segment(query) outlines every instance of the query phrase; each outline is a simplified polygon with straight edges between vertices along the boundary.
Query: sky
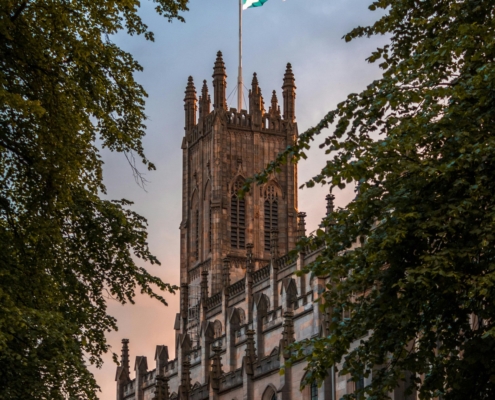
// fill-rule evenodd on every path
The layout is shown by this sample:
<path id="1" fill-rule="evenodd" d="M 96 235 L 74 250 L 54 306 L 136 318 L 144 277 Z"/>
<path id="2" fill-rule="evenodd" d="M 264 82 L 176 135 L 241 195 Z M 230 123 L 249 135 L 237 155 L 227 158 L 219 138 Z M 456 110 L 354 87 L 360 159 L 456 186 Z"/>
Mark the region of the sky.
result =
<path id="1" fill-rule="evenodd" d="M 227 95 L 236 85 L 238 49 L 238 0 L 190 0 L 189 11 L 183 14 L 187 22 L 169 22 L 154 12 L 154 3 L 150 0 L 142 0 L 140 15 L 155 35 L 155 42 L 148 42 L 142 37 L 130 37 L 123 33 L 113 37 L 115 43 L 133 55 L 145 69 L 135 77 L 149 95 L 146 102 L 147 134 L 143 141 L 146 155 L 158 168 L 151 173 L 142 169 L 148 182 L 144 190 L 137 185 L 124 155 L 103 150 L 104 176 L 109 198 L 134 200 L 133 209 L 148 219 L 149 247 L 161 262 L 161 266 L 142 265 L 155 275 L 172 284 L 179 284 L 179 232 L 181 199 L 182 153 L 180 148 L 184 130 L 183 98 L 188 76 L 193 76 L 198 93 L 205 78 L 212 93 L 212 73 L 217 51 L 222 50 L 227 72 Z M 245 10 L 243 14 L 243 67 L 245 83 L 249 88 L 253 72 L 257 73 L 266 104 L 272 90 L 276 90 L 280 100 L 283 75 L 288 61 L 292 64 L 297 86 L 296 115 L 300 134 L 318 123 L 323 116 L 351 93 L 359 92 L 381 75 L 377 65 L 367 63 L 366 59 L 373 50 L 387 42 L 385 37 L 365 38 L 347 43 L 341 38 L 354 27 L 369 25 L 380 15 L 367 9 L 372 0 L 270 0 L 262 7 Z M 109 332 L 107 337 L 113 351 L 120 354 L 120 339 L 128 337 L 132 370 L 136 356 L 147 356 L 150 370 L 154 365 L 155 345 L 168 345 L 171 358 L 175 357 L 173 324 L 179 308 L 179 295 L 166 295 L 169 306 L 165 306 L 138 293 L 135 305 L 121 305 L 109 300 L 107 311 L 118 319 L 119 332 Z M 319 187 L 299 191 L 299 210 L 307 213 L 307 232 L 315 231 L 325 212 L 325 197 L 329 187 Z M 91 368 L 101 389 L 100 400 L 116 399 L 115 367 L 110 354 L 106 354 L 102 369 Z M 307 160 L 299 164 L 299 184 L 317 174 L 324 165 L 326 156 L 316 145 L 332 131 L 328 130 L 315 142 Z M 343 207 L 354 195 L 354 186 L 336 193 L 336 205 Z M 233 93 L 228 101 L 228 107 L 236 107 L 236 97 Z"/>

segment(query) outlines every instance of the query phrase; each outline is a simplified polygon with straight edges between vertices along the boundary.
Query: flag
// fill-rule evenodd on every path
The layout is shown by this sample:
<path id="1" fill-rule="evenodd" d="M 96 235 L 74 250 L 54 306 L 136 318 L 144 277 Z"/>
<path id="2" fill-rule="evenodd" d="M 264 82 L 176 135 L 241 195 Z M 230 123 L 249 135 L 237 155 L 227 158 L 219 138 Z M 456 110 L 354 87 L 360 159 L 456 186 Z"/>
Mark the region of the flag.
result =
<path id="1" fill-rule="evenodd" d="M 242 0 L 243 8 L 243 10 L 248 9 L 246 8 L 258 7 L 262 6 L 264 3 L 268 1 L 269 0 Z"/>

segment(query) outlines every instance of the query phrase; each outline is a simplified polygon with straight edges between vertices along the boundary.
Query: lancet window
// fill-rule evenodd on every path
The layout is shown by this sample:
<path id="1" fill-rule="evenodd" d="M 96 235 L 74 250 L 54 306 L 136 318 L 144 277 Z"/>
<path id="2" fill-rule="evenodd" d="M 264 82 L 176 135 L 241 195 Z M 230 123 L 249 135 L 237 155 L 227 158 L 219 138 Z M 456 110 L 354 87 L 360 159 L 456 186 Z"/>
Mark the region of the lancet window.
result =
<path id="1" fill-rule="evenodd" d="M 192 199 L 191 204 L 191 212 L 190 216 L 191 220 L 190 219 L 191 224 L 190 229 L 190 236 L 191 254 L 194 260 L 199 260 L 199 249 L 200 243 L 199 239 L 200 231 L 200 224 L 199 217 L 200 213 L 199 208 L 199 201 L 197 192 L 195 192 Z"/>
<path id="2" fill-rule="evenodd" d="M 270 185 L 265 189 L 264 196 L 264 244 L 265 250 L 270 251 L 270 246 L 271 230 L 278 230 L 278 191 L 274 185 Z"/>
<path id="3" fill-rule="evenodd" d="M 195 214 L 195 218 L 196 222 L 195 223 L 195 258 L 198 259 L 199 259 L 199 211 L 200 210 L 196 209 Z"/>
<path id="4" fill-rule="evenodd" d="M 232 186 L 231 195 L 231 248 L 245 249 L 246 214 L 245 199 L 241 199 L 238 194 L 243 185 L 243 180 L 239 177 Z"/>

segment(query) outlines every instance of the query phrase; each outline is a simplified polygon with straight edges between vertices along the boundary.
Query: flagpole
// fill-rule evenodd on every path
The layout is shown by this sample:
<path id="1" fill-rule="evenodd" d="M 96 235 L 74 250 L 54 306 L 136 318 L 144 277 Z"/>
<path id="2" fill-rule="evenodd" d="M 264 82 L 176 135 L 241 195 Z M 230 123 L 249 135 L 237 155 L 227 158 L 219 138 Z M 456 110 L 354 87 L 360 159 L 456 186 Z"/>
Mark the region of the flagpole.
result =
<path id="1" fill-rule="evenodd" d="M 238 95 L 238 111 L 239 113 L 243 106 L 243 90 L 242 67 L 242 0 L 239 0 L 239 56 L 238 79 L 238 85 L 237 89 Z"/>

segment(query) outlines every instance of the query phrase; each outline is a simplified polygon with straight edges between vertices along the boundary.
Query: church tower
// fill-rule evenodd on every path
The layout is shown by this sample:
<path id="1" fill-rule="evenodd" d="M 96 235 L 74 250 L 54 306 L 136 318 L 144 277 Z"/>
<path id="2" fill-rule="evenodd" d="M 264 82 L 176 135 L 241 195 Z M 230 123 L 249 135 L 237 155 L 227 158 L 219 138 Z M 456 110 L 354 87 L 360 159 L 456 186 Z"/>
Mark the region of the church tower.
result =
<path id="1" fill-rule="evenodd" d="M 261 186 L 253 186 L 248 194 L 243 198 L 238 193 L 247 178 L 262 171 L 282 151 L 295 140 L 298 134 L 295 118 L 295 80 L 291 67 L 288 63 L 282 88 L 283 111 L 279 107 L 277 93 L 273 91 L 267 112 L 256 74 L 254 74 L 249 95 L 249 110 L 227 109 L 226 94 L 226 71 L 222 53 L 218 51 L 213 71 L 213 106 L 205 79 L 198 100 L 193 78 L 189 77 L 184 97 L 185 120 L 185 135 L 182 142 L 183 158 L 183 192 L 181 234 L 181 283 L 183 300 L 181 314 L 185 318 L 186 308 L 195 302 L 191 297 L 208 298 L 218 293 L 226 286 L 244 278 L 249 246 L 254 271 L 268 264 L 270 259 L 286 253 L 294 247 L 297 239 L 297 166 L 291 163 L 281 167 L 281 171 L 271 176 L 268 182 Z"/>

